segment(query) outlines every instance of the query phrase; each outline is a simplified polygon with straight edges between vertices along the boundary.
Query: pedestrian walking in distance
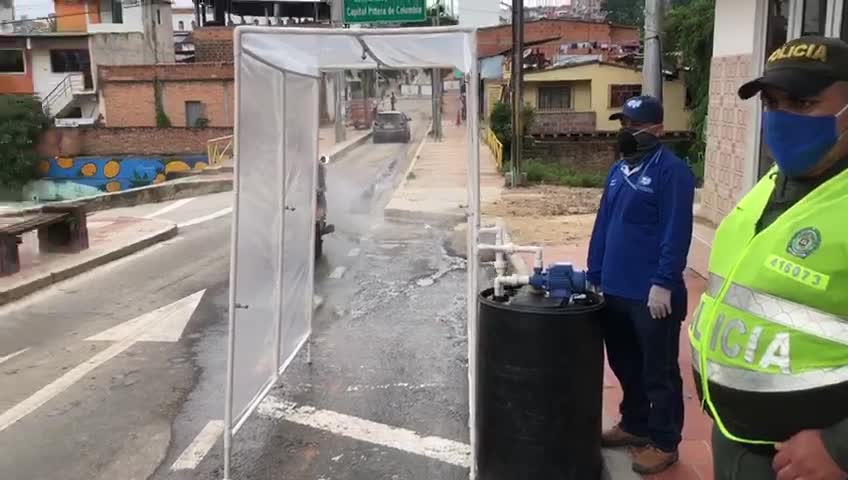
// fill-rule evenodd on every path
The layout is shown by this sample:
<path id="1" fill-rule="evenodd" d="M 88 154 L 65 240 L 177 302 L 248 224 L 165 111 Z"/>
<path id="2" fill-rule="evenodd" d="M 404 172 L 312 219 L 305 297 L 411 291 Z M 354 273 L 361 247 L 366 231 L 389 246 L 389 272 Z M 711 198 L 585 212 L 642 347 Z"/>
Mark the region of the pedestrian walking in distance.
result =
<path id="1" fill-rule="evenodd" d="M 744 100 L 760 94 L 765 108 L 762 119 L 764 142 L 776 164 L 722 221 L 716 232 L 709 262 L 709 284 L 689 328 L 695 381 L 704 408 L 714 421 L 712 448 L 716 480 L 848 480 L 848 221 L 848 43 L 833 38 L 801 37 L 782 46 L 768 57 L 764 75 L 741 86 L 737 94 Z"/>
<path id="2" fill-rule="evenodd" d="M 660 102 L 649 95 L 627 99 L 622 111 L 609 117 L 622 123 L 617 142 L 621 158 L 609 171 L 591 239 L 588 258 L 588 278 L 594 289 L 603 293 L 607 304 L 602 326 L 608 361 L 622 386 L 621 419 L 617 425 L 601 435 L 605 447 L 634 447 L 633 470 L 641 474 L 659 473 L 676 463 L 684 418 L 682 380 L 678 362 L 681 325 L 687 313 L 687 292 L 683 277 L 691 241 L 693 214 L 694 176 L 686 163 L 661 144 L 659 138 L 663 133 L 664 110 Z"/>
<path id="3" fill-rule="evenodd" d="M 396 102 L 396 97 L 394 92 L 391 92 L 390 99 L 391 110 L 393 111 L 395 110 Z"/>

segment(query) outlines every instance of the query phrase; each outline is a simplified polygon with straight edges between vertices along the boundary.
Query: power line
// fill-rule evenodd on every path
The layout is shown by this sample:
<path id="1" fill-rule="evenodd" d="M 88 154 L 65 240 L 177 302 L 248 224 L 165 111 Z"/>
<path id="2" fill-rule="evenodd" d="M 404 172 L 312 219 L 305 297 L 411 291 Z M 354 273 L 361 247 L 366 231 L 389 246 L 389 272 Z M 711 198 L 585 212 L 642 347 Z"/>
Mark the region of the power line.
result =
<path id="1" fill-rule="evenodd" d="M 49 15 L 45 17 L 38 17 L 26 19 L 14 20 L 0 22 L 0 26 L 5 25 L 21 24 L 39 21 L 49 21 L 55 19 L 82 16 L 86 16 L 94 14 L 100 14 L 100 12 L 81 12 L 77 13 L 73 13 L 60 15 Z M 151 0 L 150 4 L 172 5 L 172 2 L 168 0 Z M 137 5 L 122 6 L 122 9 L 137 8 L 144 6 L 143 2 L 141 2 Z"/>

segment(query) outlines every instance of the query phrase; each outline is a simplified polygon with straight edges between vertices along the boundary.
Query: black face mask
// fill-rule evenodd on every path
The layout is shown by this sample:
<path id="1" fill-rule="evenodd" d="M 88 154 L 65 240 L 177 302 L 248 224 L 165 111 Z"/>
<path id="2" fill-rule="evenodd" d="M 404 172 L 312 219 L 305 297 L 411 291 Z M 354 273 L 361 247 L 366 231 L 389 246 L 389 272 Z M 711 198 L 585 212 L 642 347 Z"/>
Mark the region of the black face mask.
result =
<path id="1" fill-rule="evenodd" d="M 632 128 L 620 128 L 618 135 L 618 147 L 621 154 L 624 158 L 632 157 L 640 153 L 652 150 L 658 144 L 658 140 L 656 136 L 652 134 Z"/>

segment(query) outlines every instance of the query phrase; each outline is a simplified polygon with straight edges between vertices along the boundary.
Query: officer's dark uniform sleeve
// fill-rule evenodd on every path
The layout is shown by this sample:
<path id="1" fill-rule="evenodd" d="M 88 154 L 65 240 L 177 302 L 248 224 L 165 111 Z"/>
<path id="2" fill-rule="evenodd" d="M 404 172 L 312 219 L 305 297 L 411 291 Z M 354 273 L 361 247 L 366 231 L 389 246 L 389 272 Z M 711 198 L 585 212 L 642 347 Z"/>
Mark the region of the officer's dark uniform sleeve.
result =
<path id="1" fill-rule="evenodd" d="M 840 422 L 822 431 L 822 439 L 829 454 L 844 472 L 848 473 L 848 417 Z"/>

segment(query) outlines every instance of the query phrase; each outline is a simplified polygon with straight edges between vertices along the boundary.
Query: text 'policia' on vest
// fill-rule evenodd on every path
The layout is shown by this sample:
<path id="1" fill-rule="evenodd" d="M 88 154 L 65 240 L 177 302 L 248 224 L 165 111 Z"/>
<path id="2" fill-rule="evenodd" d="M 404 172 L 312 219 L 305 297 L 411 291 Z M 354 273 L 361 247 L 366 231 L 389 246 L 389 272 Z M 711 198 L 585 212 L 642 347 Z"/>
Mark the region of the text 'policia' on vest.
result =
<path id="1" fill-rule="evenodd" d="M 770 108 L 764 112 L 764 138 L 778 165 L 762 178 L 725 218 L 716 231 L 710 256 L 708 285 L 689 329 L 695 379 L 702 405 L 725 438 L 739 443 L 768 445 L 786 441 L 803 430 L 826 430 L 848 419 L 848 222 L 844 221 L 848 203 L 848 169 L 838 167 L 778 215 L 772 216 L 777 181 L 785 182 L 787 178 L 801 178 L 826 157 L 841 138 L 836 125 L 847 106 L 840 113 L 816 117 Z M 848 81 L 848 45 L 835 38 L 805 37 L 788 42 L 769 57 L 764 75 L 741 86 L 738 95 L 745 100 L 768 88 L 801 99 L 814 96 L 838 81 Z M 796 125 L 795 136 L 780 132 L 789 125 Z M 804 132 L 817 138 L 805 145 Z"/>
<path id="2" fill-rule="evenodd" d="M 773 175 L 766 175 L 725 219 L 717 231 L 713 242 L 708 287 L 697 310 L 689 332 L 699 393 L 709 413 L 727 438 L 748 443 L 769 443 L 781 441 L 805 428 L 824 428 L 844 419 L 848 403 L 848 320 L 848 271 L 843 267 L 848 249 L 848 224 L 844 221 L 848 175 L 847 170 L 811 193 L 759 234 L 754 235 L 756 224 L 774 187 Z"/>

